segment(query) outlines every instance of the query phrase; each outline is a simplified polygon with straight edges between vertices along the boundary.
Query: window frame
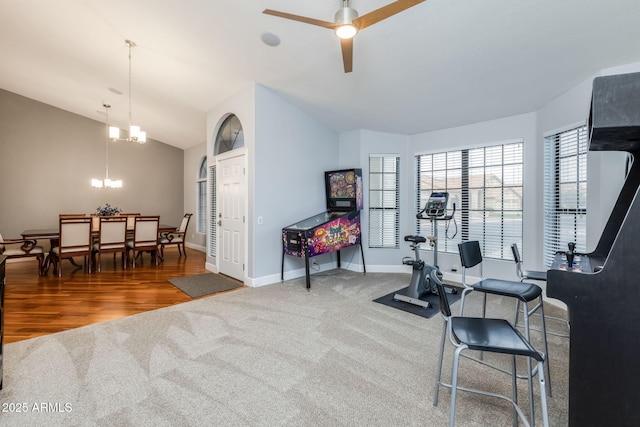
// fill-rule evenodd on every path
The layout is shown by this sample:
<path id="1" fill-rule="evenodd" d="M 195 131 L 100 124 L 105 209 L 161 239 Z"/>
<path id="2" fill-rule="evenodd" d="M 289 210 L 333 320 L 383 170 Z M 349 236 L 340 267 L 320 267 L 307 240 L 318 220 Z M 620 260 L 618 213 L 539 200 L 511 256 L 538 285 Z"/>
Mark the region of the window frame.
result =
<path id="1" fill-rule="evenodd" d="M 369 154 L 369 218 L 368 222 L 369 230 L 368 247 L 378 249 L 399 249 L 400 241 L 399 223 L 400 219 L 400 154 Z M 373 159 L 382 159 L 375 172 L 372 166 Z M 389 221 L 390 216 L 394 219 Z"/>
<path id="2" fill-rule="evenodd" d="M 431 192 L 449 191 L 449 215 L 456 203 L 456 211 L 451 221 L 434 221 L 416 220 L 416 232 L 421 235 L 435 235 L 434 226 L 438 227 L 438 251 L 446 253 L 458 253 L 457 243 L 469 240 L 479 240 L 484 257 L 505 260 L 512 260 L 511 243 L 522 244 L 523 228 L 524 170 L 524 139 L 517 139 L 459 149 L 415 154 L 415 202 L 416 212 L 422 210 Z M 491 198 L 491 194 L 498 194 L 498 197 Z M 494 208 L 499 202 L 499 209 Z M 494 232 L 497 226 L 499 233 Z M 512 197 L 504 197 L 507 193 Z"/>
<path id="3" fill-rule="evenodd" d="M 576 252 L 586 252 L 587 224 L 587 179 L 588 129 L 585 123 L 564 130 L 555 132 L 544 137 L 544 227 L 543 254 L 544 266 L 551 267 L 557 251 L 566 250 L 566 244 L 570 241 L 576 243 Z M 573 228 L 569 229 L 570 239 L 566 238 L 566 227 L 563 234 L 563 227 L 568 222 L 562 221 L 562 217 L 573 217 L 568 220 L 573 223 Z M 575 198 L 568 205 L 569 199 L 566 188 L 574 185 Z M 571 164 L 575 164 L 575 168 L 570 168 Z"/>
<path id="4" fill-rule="evenodd" d="M 196 201 L 197 205 L 196 216 L 196 233 L 201 234 L 206 234 L 207 230 L 207 177 L 207 158 L 205 155 L 201 160 L 196 183 Z"/>

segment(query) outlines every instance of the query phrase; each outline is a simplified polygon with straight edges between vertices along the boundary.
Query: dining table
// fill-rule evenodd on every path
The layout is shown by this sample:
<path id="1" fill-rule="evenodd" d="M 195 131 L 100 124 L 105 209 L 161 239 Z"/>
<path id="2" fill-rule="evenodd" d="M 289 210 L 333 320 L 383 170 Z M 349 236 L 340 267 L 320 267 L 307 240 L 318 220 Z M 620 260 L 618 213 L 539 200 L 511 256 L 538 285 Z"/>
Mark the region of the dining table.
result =
<path id="1" fill-rule="evenodd" d="M 47 227 L 49 228 L 31 229 L 26 229 L 21 234 L 22 238 L 26 240 L 50 240 L 50 247 L 54 247 L 58 244 L 59 238 L 59 227 Z M 176 226 L 164 224 L 159 224 L 158 231 L 159 236 L 164 236 L 169 235 L 177 230 Z M 42 273 L 47 274 L 51 262 L 48 252 L 43 263 Z M 69 258 L 70 263 L 78 268 L 82 267 L 76 263 L 73 258 Z M 98 230 L 92 230 L 92 236 L 97 237 L 99 232 Z M 128 228 L 127 231 L 128 235 L 133 233 L 133 228 Z M 158 256 L 161 261 L 162 258 Z"/>

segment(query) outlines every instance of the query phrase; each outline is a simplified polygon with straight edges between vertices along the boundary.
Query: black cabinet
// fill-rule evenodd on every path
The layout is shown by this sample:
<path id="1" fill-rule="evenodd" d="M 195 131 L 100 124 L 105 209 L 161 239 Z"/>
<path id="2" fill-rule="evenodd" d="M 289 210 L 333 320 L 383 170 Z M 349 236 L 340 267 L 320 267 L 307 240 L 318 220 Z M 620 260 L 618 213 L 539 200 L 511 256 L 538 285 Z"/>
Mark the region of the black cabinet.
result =
<path id="1" fill-rule="evenodd" d="M 3 371 L 3 349 L 4 327 L 4 305 L 5 283 L 5 263 L 6 257 L 0 255 L 0 389 L 2 389 Z"/>

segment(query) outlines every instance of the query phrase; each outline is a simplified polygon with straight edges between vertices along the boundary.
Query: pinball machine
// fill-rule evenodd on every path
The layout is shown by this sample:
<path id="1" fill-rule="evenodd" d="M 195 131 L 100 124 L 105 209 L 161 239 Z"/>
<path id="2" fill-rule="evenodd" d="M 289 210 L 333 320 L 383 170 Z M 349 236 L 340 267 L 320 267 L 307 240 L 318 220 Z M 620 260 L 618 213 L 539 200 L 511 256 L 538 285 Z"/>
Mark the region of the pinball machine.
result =
<path id="1" fill-rule="evenodd" d="M 281 279 L 284 280 L 284 269 L 285 255 L 304 258 L 305 262 L 306 286 L 310 290 L 310 258 L 337 251 L 337 267 L 341 267 L 340 251 L 345 248 L 356 245 L 360 246 L 360 251 L 365 272 L 364 254 L 361 242 L 360 211 L 363 207 L 362 180 L 362 174 L 361 169 L 345 169 L 325 172 L 325 179 L 326 201 L 327 210 L 318 214 L 283 228 L 282 233 L 283 250 L 282 259 Z"/>
<path id="2" fill-rule="evenodd" d="M 636 404 L 640 393 L 640 249 L 640 203 L 638 196 L 640 181 L 640 165 L 637 161 L 640 150 L 640 73 L 626 74 L 594 78 L 588 127 L 590 151 L 622 151 L 630 154 L 626 178 L 594 251 L 586 254 L 571 254 L 571 265 L 567 265 L 567 254 L 558 253 L 553 267 L 547 273 L 547 295 L 567 303 L 570 326 L 569 387 L 569 425 L 574 427 L 583 426 L 640 426 L 640 411 Z"/>

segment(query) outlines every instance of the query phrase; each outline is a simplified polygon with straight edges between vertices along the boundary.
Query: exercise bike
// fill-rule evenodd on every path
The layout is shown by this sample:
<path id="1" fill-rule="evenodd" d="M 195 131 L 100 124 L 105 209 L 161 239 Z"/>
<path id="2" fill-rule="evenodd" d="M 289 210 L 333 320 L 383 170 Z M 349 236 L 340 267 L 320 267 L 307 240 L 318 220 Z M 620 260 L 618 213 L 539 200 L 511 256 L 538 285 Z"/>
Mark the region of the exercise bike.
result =
<path id="1" fill-rule="evenodd" d="M 404 236 L 404 240 L 410 242 L 410 247 L 415 253 L 414 258 L 408 257 L 403 258 L 402 264 L 412 266 L 412 275 L 409 286 L 404 294 L 398 293 L 394 294 L 394 301 L 402 301 L 425 308 L 431 308 L 432 306 L 429 302 L 421 299 L 420 298 L 428 294 L 438 295 L 437 285 L 433 283 L 430 277 L 431 270 L 435 270 L 439 279 L 442 280 L 443 276 L 439 268 L 437 260 L 438 248 L 438 228 L 436 223 L 434 229 L 434 235 L 428 236 L 430 246 L 434 248 L 434 261 L 433 265 L 426 264 L 421 258 L 419 252 L 421 243 L 425 243 L 428 239 L 419 235 L 410 235 Z M 451 214 L 447 214 L 447 206 L 449 194 L 445 191 L 431 194 L 424 208 L 416 216 L 419 220 L 428 219 L 433 222 L 442 221 L 449 221 L 454 218 L 455 210 L 455 202 L 453 205 L 453 210 Z M 457 293 L 457 290 L 453 288 L 446 288 L 447 292 Z"/>

